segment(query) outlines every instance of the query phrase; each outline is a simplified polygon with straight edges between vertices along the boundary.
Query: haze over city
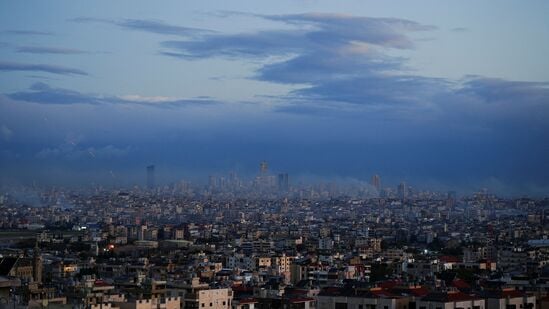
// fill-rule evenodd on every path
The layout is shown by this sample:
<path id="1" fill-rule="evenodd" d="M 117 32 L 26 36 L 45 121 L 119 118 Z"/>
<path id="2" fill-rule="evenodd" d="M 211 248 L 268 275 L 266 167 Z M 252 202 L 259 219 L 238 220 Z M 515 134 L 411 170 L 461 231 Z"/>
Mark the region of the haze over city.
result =
<path id="1" fill-rule="evenodd" d="M 0 179 L 5 188 L 13 185 L 40 186 L 145 185 L 145 166 L 154 165 L 158 185 L 186 180 L 206 184 L 210 175 L 234 173 L 253 180 L 260 161 L 268 161 L 272 171 L 290 174 L 290 182 L 369 182 L 373 174 L 381 175 L 385 185 L 396 187 L 402 180 L 420 188 L 471 193 L 483 188 L 505 196 L 545 196 L 549 190 L 549 39 L 549 4 L 545 1 L 454 1 L 308 1 L 170 1 L 156 2 L 128 1 L 83 3 L 71 1 L 13 1 L 0 4 Z"/>
<path id="2" fill-rule="evenodd" d="M 29 0 L 0 2 L 0 309 L 549 309 L 549 1 L 332 0 L 132 1 Z"/>

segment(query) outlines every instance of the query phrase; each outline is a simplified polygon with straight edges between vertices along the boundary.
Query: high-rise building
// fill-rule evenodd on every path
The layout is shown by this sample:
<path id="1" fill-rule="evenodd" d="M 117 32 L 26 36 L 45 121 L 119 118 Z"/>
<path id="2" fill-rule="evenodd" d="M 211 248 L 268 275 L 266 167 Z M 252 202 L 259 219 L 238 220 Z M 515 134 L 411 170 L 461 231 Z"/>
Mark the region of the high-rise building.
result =
<path id="1" fill-rule="evenodd" d="M 260 161 L 260 176 L 266 176 L 268 173 L 268 163 L 266 161 L 262 161 L 261 163 Z"/>
<path id="2" fill-rule="evenodd" d="M 259 167 L 259 175 L 255 178 L 254 185 L 257 188 L 261 190 L 276 190 L 277 186 L 277 176 L 275 175 L 269 175 L 268 168 L 268 163 L 265 161 L 261 161 Z"/>
<path id="3" fill-rule="evenodd" d="M 33 265 L 32 263 L 33 269 L 33 281 L 36 282 L 41 283 L 42 281 L 43 260 L 41 254 L 41 252 L 38 246 L 38 241 L 36 241 L 35 246 L 33 252 Z"/>
<path id="4" fill-rule="evenodd" d="M 278 187 L 279 191 L 287 191 L 289 188 L 288 174 L 286 173 L 282 173 L 278 174 Z"/>
<path id="5" fill-rule="evenodd" d="M 376 189 L 378 193 L 381 191 L 381 177 L 378 175 L 376 174 L 372 176 L 371 181 L 371 185 Z"/>
<path id="6" fill-rule="evenodd" d="M 155 167 L 154 165 L 150 165 L 146 167 L 147 173 L 147 188 L 149 189 L 153 189 L 155 186 Z"/>
<path id="7" fill-rule="evenodd" d="M 446 206 L 450 208 L 453 208 L 455 205 L 456 201 L 456 197 L 457 195 L 455 191 L 448 191 L 447 196 Z"/>
<path id="8" fill-rule="evenodd" d="M 217 178 L 214 176 L 210 175 L 209 178 L 208 183 L 210 191 L 211 190 L 217 189 Z"/>
<path id="9" fill-rule="evenodd" d="M 406 183 L 405 182 L 401 182 L 398 187 L 398 195 L 400 199 L 406 199 L 408 196 L 408 187 Z"/>

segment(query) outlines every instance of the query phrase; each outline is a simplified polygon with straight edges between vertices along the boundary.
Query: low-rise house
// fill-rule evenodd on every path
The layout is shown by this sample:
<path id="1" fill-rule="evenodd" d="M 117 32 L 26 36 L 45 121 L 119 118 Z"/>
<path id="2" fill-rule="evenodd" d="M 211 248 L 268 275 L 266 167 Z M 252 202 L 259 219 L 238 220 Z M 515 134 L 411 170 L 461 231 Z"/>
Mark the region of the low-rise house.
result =
<path id="1" fill-rule="evenodd" d="M 462 292 L 456 291 L 450 291 L 446 292 L 434 292 L 430 293 L 417 302 L 417 309 L 486 309 L 486 303 L 484 299 L 476 295 L 470 294 L 466 294 Z"/>
<path id="2" fill-rule="evenodd" d="M 511 288 L 494 291 L 487 291 L 481 295 L 486 299 L 486 309 L 535 309 L 536 305 L 536 297 L 523 291 L 516 290 Z"/>
<path id="3" fill-rule="evenodd" d="M 409 303 L 409 297 L 394 294 L 382 288 L 366 289 L 344 288 L 327 288 L 322 290 L 317 297 L 317 308 L 320 309 L 408 309 Z"/>

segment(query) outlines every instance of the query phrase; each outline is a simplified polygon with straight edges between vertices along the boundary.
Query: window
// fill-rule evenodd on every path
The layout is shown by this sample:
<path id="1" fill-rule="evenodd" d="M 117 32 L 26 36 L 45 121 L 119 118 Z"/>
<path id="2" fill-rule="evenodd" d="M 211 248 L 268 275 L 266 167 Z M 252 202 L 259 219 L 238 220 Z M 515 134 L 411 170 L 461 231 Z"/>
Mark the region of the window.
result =
<path id="1" fill-rule="evenodd" d="M 213 303 L 211 301 L 209 305 L 211 308 L 213 305 Z"/>
<path id="2" fill-rule="evenodd" d="M 335 303 L 335 309 L 347 309 L 347 303 Z"/>
<path id="3" fill-rule="evenodd" d="M 205 304 L 203 303 L 201 303 L 201 307 L 205 307 Z"/>
<path id="4" fill-rule="evenodd" d="M 224 307 L 226 304 L 226 302 L 224 301 L 222 303 Z"/>
<path id="5" fill-rule="evenodd" d="M 358 309 L 363 309 L 363 305 L 361 303 L 359 306 L 358 304 Z"/>

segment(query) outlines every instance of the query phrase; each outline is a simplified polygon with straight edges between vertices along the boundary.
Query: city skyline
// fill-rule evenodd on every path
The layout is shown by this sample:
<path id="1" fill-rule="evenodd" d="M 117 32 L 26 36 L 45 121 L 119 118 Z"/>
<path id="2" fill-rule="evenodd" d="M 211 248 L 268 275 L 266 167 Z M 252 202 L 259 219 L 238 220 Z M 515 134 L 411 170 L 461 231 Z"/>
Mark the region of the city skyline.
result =
<path id="1" fill-rule="evenodd" d="M 549 1 L 332 0 L 226 1 L 196 0 L 42 1 L 0 1 L 0 275 L 0 308 L 120 309 L 549 309 L 549 21 Z"/>
<path id="2" fill-rule="evenodd" d="M 381 175 L 383 185 L 397 186 L 401 182 L 424 188 L 471 193 L 483 188 L 505 196 L 545 196 L 549 190 L 549 63 L 545 57 L 549 52 L 548 2 L 532 1 L 526 5 L 512 1 L 462 1 L 455 3 L 397 1 L 389 3 L 370 1 L 285 1 L 274 3 L 236 1 L 229 3 L 202 1 L 150 3 L 100 1 L 86 5 L 65 1 L 50 2 L 0 3 L 0 185 L 88 186 L 92 184 L 119 185 L 143 184 L 144 167 L 154 164 L 154 180 L 158 185 L 185 180 L 207 182 L 208 175 L 233 172 L 250 178 L 256 175 L 258 162 L 267 161 L 278 173 L 290 175 L 291 180 L 371 183 L 372 175 Z"/>

